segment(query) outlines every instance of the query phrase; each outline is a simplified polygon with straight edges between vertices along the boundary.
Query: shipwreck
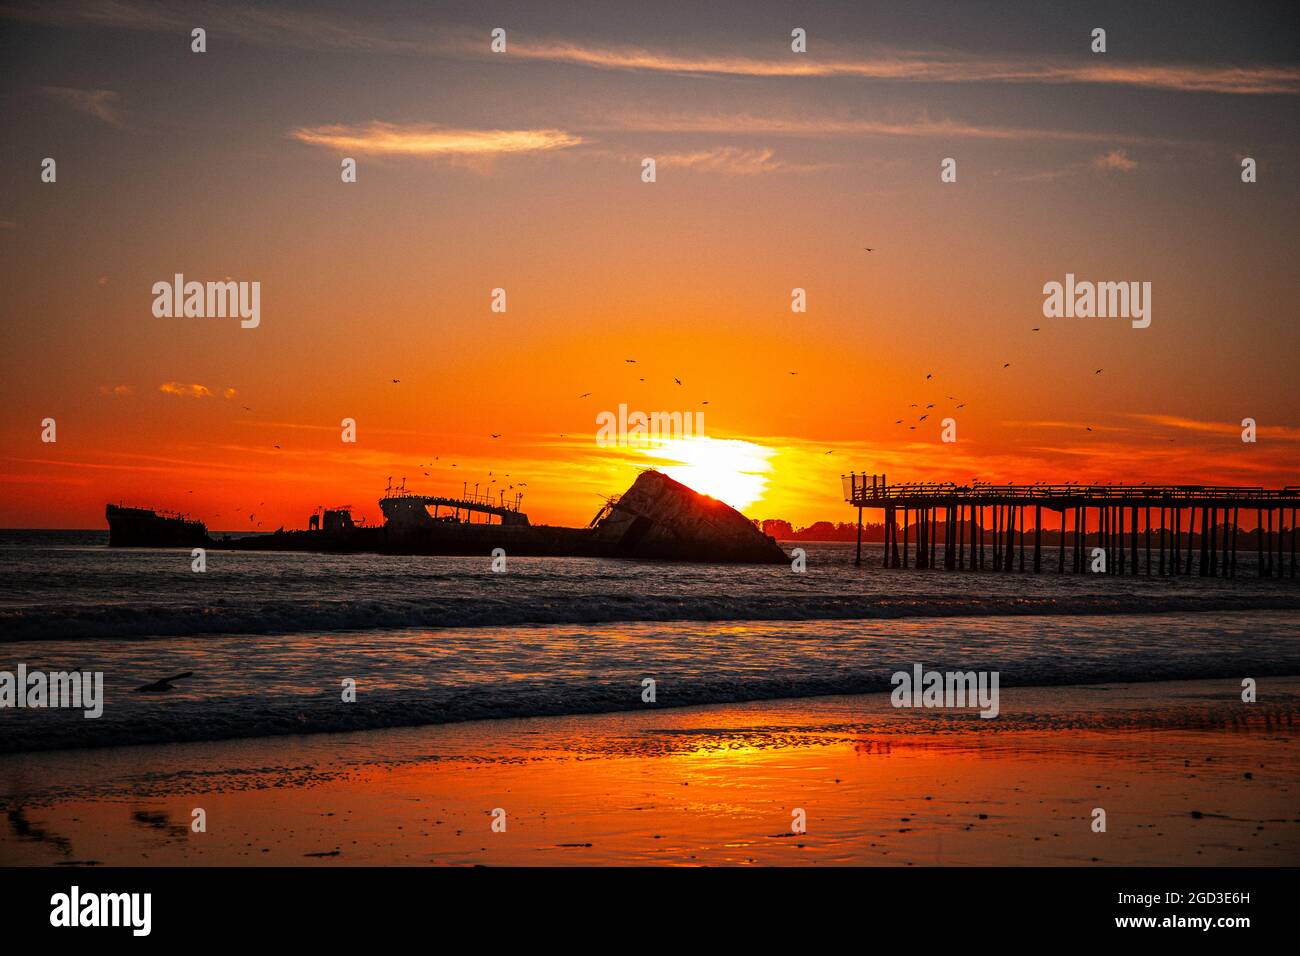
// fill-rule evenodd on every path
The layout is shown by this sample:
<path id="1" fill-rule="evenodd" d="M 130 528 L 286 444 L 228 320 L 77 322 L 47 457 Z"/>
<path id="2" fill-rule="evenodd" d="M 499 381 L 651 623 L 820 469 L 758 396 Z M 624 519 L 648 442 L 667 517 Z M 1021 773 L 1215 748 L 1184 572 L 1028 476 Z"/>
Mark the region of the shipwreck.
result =
<path id="1" fill-rule="evenodd" d="M 522 496 L 510 500 L 468 493 L 455 497 L 423 495 L 390 486 L 379 503 L 385 523 L 374 527 L 355 521 L 348 506 L 319 510 L 310 517 L 307 530 L 280 530 L 265 534 L 211 536 L 203 521 L 141 509 L 108 505 L 109 547 L 203 547 L 215 550 L 365 553 L 400 555 L 488 555 L 498 547 L 513 556 L 596 557 L 716 563 L 782 563 L 789 560 L 773 538 L 762 533 L 751 520 L 722 502 L 702 494 L 655 470 L 643 471 L 625 493 L 608 499 L 585 529 L 533 524 L 521 509 Z"/>

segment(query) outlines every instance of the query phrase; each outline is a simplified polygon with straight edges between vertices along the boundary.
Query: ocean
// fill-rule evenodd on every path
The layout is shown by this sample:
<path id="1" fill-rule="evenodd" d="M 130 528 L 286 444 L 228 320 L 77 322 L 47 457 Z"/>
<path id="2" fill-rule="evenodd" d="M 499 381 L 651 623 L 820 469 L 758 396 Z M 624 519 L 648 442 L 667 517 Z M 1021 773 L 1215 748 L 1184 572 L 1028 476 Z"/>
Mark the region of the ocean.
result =
<path id="1" fill-rule="evenodd" d="M 105 532 L 0 531 L 0 669 L 103 671 L 106 701 L 102 718 L 85 720 L 79 710 L 13 710 L 0 725 L 0 752 L 307 734 L 476 720 L 643 709 L 644 680 L 653 680 L 657 708 L 888 691 L 890 674 L 921 662 L 927 669 L 999 671 L 1002 688 L 1185 679 L 1241 679 L 1300 674 L 1300 578 L 1255 578 L 1252 554 L 1242 552 L 1236 579 L 885 570 L 879 545 L 864 547 L 864 567 L 853 567 L 853 545 L 799 543 L 807 552 L 806 574 L 781 566 L 690 565 L 593 559 L 508 558 L 506 573 L 492 573 L 490 558 L 208 552 L 206 573 L 192 572 L 188 550 L 108 550 Z M 195 672 L 170 694 L 137 694 L 134 687 L 183 671 Z M 344 680 L 356 681 L 356 702 L 342 702 Z"/>

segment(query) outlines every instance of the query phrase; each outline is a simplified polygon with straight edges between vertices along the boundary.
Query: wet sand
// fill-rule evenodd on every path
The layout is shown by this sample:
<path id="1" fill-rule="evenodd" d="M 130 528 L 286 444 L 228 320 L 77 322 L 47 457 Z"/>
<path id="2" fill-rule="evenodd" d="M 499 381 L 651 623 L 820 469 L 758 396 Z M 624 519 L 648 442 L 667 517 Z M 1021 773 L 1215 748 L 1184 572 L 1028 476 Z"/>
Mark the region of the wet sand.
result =
<path id="1" fill-rule="evenodd" d="M 1300 760 L 1292 733 L 1300 714 L 1300 677 L 1260 680 L 1258 703 L 1241 703 L 1239 680 L 1002 689 L 1001 716 L 985 721 L 974 711 L 898 710 L 884 694 L 803 699 L 590 716 L 519 719 L 353 733 L 0 756 L 0 863 L 42 865 L 610 865 L 1294 865 L 1300 862 Z M 195 807 L 206 811 L 206 833 L 189 827 Z M 1093 809 L 1106 810 L 1106 833 L 1092 831 Z M 807 832 L 791 831 L 796 809 L 806 813 Z M 505 832 L 493 832 L 493 809 L 505 810 Z"/>

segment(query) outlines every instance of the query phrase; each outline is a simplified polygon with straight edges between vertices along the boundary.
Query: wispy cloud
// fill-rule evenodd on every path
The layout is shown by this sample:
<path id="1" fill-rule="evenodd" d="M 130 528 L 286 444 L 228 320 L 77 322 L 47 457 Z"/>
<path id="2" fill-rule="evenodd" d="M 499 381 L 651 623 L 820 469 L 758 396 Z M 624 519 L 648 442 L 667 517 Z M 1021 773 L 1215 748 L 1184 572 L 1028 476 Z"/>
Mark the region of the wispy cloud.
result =
<path id="1" fill-rule="evenodd" d="M 1016 60 L 959 53 L 880 48 L 866 56 L 784 54 L 769 58 L 673 52 L 625 45 L 578 44 L 560 41 L 520 42 L 510 48 L 514 57 L 605 69 L 766 78 L 847 77 L 932 83 L 1010 83 L 1119 85 L 1185 92 L 1294 95 L 1300 92 L 1300 69 L 1288 66 L 1254 65 L 1097 63 L 1085 60 Z"/>
<path id="2" fill-rule="evenodd" d="M 90 90 L 65 87 L 47 87 L 43 87 L 43 92 L 53 99 L 81 112 L 87 113 L 112 126 L 121 126 L 119 111 L 120 96 L 116 91 L 102 89 Z"/>
<path id="3" fill-rule="evenodd" d="M 774 56 L 677 51 L 598 42 L 582 43 L 551 38 L 512 38 L 509 58 L 575 65 L 597 69 L 761 78 L 844 77 L 928 83 L 1080 84 L 1135 87 L 1182 92 L 1246 95 L 1300 95 L 1300 68 L 1269 64 L 1129 63 L 1108 59 L 987 56 L 949 50 L 916 50 L 875 45 L 864 54 L 826 44 L 807 54 L 782 53 Z M 490 56 L 485 31 L 464 26 L 435 28 L 425 20 L 391 20 L 382 26 L 341 15 L 304 13 L 290 8 L 229 4 L 205 6 L 202 11 L 205 28 L 235 42 L 318 50 L 344 50 L 414 56 Z M 192 11 L 149 0 L 84 0 L 56 5 L 21 0 L 0 10 L 0 15 L 59 27 L 91 27 L 187 33 L 195 23 Z"/>
<path id="4" fill-rule="evenodd" d="M 183 397 L 200 398 L 213 396 L 212 391 L 202 384 L 187 384 L 173 381 L 164 383 L 159 386 L 159 390 L 165 394 Z"/>
<path id="5" fill-rule="evenodd" d="M 869 136 L 939 139 L 1034 140 L 1113 144 L 1159 143 L 1172 144 L 1176 141 L 1102 131 L 1070 130 L 975 124 L 947 119 L 934 119 L 924 114 L 903 118 L 882 119 L 808 115 L 698 114 L 626 114 L 594 117 L 576 125 L 583 129 L 601 131 L 783 136 L 813 138 L 858 137 Z"/>
<path id="6" fill-rule="evenodd" d="M 826 167 L 813 164 L 790 163 L 776 158 L 773 150 L 769 148 L 751 149 L 727 146 L 692 151 L 660 154 L 655 157 L 658 165 L 667 168 L 673 167 L 735 175 L 751 175 L 786 171 L 803 172 L 811 171 Z"/>
<path id="7" fill-rule="evenodd" d="M 1131 413 L 1129 417 L 1146 423 L 1172 429 L 1240 438 L 1243 427 L 1240 422 L 1218 422 L 1165 414 Z M 1300 428 L 1278 425 L 1268 425 L 1261 423 L 1257 425 L 1257 434 L 1272 439 L 1287 441 L 1300 441 Z"/>
<path id="8" fill-rule="evenodd" d="M 348 153 L 438 157 L 477 157 L 544 152 L 576 146 L 582 142 L 581 137 L 556 129 L 516 130 L 487 130 L 455 128 L 434 124 L 397 124 L 376 121 L 360 125 L 328 125 L 295 128 L 288 135 L 301 142 Z"/>

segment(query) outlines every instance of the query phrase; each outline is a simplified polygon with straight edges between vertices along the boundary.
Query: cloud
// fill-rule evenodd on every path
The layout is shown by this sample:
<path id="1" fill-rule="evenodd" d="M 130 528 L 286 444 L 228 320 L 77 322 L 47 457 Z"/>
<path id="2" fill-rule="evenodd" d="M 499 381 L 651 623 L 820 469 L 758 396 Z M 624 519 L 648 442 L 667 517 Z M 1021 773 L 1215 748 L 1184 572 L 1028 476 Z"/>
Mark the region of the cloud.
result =
<path id="1" fill-rule="evenodd" d="M 88 90 L 66 87 L 43 87 L 42 91 L 48 96 L 76 110 L 87 113 L 112 126 L 120 126 L 119 107 L 119 93 L 104 89 Z"/>
<path id="2" fill-rule="evenodd" d="M 952 52 L 919 51 L 882 47 L 866 57 L 781 55 L 773 58 L 671 52 L 624 45 L 579 44 L 544 40 L 539 42 L 511 44 L 511 57 L 577 65 L 601 69 L 662 72 L 690 75 L 719 75 L 757 78 L 846 77 L 932 83 L 982 83 L 1119 85 L 1175 91 L 1262 95 L 1300 93 L 1300 69 L 1289 66 L 1229 66 L 1210 64 L 1110 64 L 1079 60 L 1014 60 Z"/>
<path id="3" fill-rule="evenodd" d="M 817 56 L 784 52 L 775 56 L 729 55 L 661 50 L 619 44 L 583 43 L 545 38 L 522 40 L 511 38 L 509 58 L 557 63 L 600 69 L 764 78 L 845 77 L 929 83 L 1085 84 L 1244 95 L 1295 95 L 1300 93 L 1300 69 L 1294 66 L 1179 63 L 1141 64 L 1076 58 L 984 56 L 955 51 L 915 50 L 875 45 L 865 56 L 819 45 Z M 424 18 L 399 21 L 387 17 L 384 26 L 335 14 L 325 15 L 261 6 L 222 4 L 203 8 L 204 27 L 225 39 L 276 48 L 355 51 L 412 56 L 490 56 L 485 30 L 467 27 L 433 28 Z M 95 27 L 188 35 L 194 15 L 160 3 L 125 0 L 84 0 L 58 5 L 21 0 L 0 10 L 0 15 L 55 27 Z"/>
<path id="4" fill-rule="evenodd" d="M 748 114 L 704 115 L 664 114 L 626 115 L 596 118 L 579 124 L 582 128 L 600 131 L 782 136 L 815 138 L 856 137 L 868 136 L 953 139 L 1026 140 L 1054 140 L 1066 142 L 1123 143 L 1154 143 L 1173 144 L 1171 140 L 1102 132 L 998 126 L 981 126 L 954 120 L 932 119 L 925 114 L 899 119 L 877 119 L 822 116 L 765 116 Z"/>
<path id="5" fill-rule="evenodd" d="M 484 130 L 455 128 L 434 124 L 396 124 L 375 121 L 362 125 L 329 125 L 295 128 L 287 135 L 301 142 L 347 153 L 468 158 L 552 151 L 578 145 L 584 141 L 578 136 L 559 130 L 549 129 L 527 130 Z"/>
<path id="6" fill-rule="evenodd" d="M 658 166 L 669 168 L 675 167 L 728 174 L 745 175 L 785 171 L 807 171 L 823 168 L 812 164 L 793 164 L 775 159 L 773 150 L 767 148 L 749 149 L 734 147 L 717 147 L 689 152 L 660 154 L 655 157 Z"/>
<path id="7" fill-rule="evenodd" d="M 212 397 L 213 393 L 205 386 L 198 384 L 186 384 L 172 381 L 164 383 L 158 387 L 162 393 L 176 396 L 197 398 Z"/>
<path id="8" fill-rule="evenodd" d="M 1105 154 L 1093 158 L 1092 164 L 1095 168 L 1108 171 L 1130 172 L 1138 168 L 1138 163 L 1128 157 L 1126 149 L 1114 149 Z"/>
<path id="9" fill-rule="evenodd" d="M 231 399 L 235 398 L 237 394 L 237 390 L 232 387 L 227 387 L 222 390 L 222 396 L 227 399 Z"/>
<path id="10" fill-rule="evenodd" d="M 1216 422 L 1171 415 L 1142 413 L 1132 413 L 1128 417 L 1150 424 L 1178 430 L 1230 436 L 1239 440 L 1243 426 L 1238 422 Z M 1300 428 L 1277 425 L 1271 426 L 1260 424 L 1257 428 L 1258 435 L 1285 441 L 1300 441 Z"/>

